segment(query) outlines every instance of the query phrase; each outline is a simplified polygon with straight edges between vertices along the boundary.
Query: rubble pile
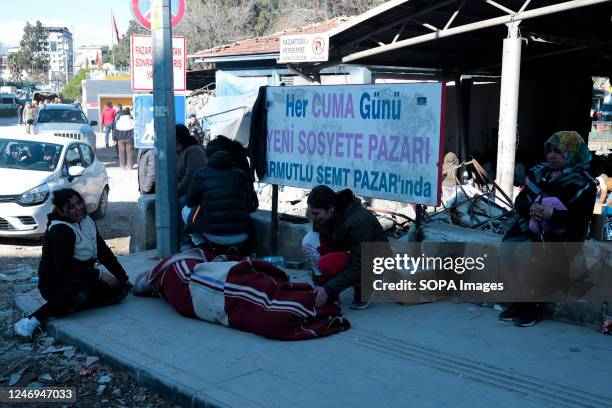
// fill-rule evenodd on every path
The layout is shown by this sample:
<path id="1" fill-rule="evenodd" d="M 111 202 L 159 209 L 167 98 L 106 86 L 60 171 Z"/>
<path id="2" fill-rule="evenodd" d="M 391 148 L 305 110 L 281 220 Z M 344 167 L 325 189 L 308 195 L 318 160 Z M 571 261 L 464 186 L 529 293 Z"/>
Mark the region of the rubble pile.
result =
<path id="1" fill-rule="evenodd" d="M 187 98 L 187 114 L 196 114 L 201 111 L 208 102 L 210 96 L 210 92 L 202 92 L 200 93 L 195 93 Z"/>
<path id="2" fill-rule="evenodd" d="M 442 207 L 428 213 L 424 222 L 442 221 L 459 226 L 491 232 L 498 234 L 505 234 L 515 220 L 515 213 L 513 209 L 513 200 L 506 196 L 477 161 L 473 160 L 445 170 L 449 174 L 460 168 L 470 166 L 473 172 L 473 178 L 465 178 L 462 182 L 454 176 L 452 186 L 443 187 Z"/>
<path id="3" fill-rule="evenodd" d="M 31 388 L 54 387 L 76 387 L 77 403 L 70 403 L 70 407 L 114 407 L 169 408 L 178 406 L 167 402 L 156 394 L 140 386 L 124 372 L 111 367 L 98 357 L 85 354 L 74 347 L 55 343 L 54 339 L 39 330 L 32 343 L 20 343 L 13 335 L 13 324 L 23 316 L 14 308 L 14 295 L 30 291 L 35 287 L 30 272 L 27 276 L 23 276 L 3 273 L 0 277 L 0 387 L 27 387 Z M 28 403 L 29 407 L 46 408 L 51 404 L 40 403 Z M 59 407 L 67 405 L 52 404 Z"/>

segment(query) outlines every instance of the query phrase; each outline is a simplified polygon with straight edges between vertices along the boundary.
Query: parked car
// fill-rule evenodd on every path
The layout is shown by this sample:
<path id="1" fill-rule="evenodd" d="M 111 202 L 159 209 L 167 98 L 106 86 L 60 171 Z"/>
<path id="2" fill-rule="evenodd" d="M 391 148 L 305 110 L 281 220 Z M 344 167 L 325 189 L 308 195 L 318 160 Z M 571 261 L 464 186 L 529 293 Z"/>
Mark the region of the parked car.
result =
<path id="1" fill-rule="evenodd" d="M 93 121 L 89 122 L 82 110 L 75 106 L 70 104 L 46 104 L 39 107 L 37 118 L 34 120 L 35 128 L 35 133 L 42 135 L 50 135 L 69 138 L 84 141 L 88 143 L 95 149 L 96 136 L 92 126 L 97 126 L 97 121 Z"/>
<path id="2" fill-rule="evenodd" d="M 105 166 L 97 159 L 94 149 L 83 141 L 68 138 L 45 135 L 27 134 L 20 128 L 12 127 L 0 127 L 0 203 L 0 237 L 38 237 L 46 232 L 47 216 L 52 210 L 51 198 L 54 191 L 64 188 L 74 188 L 83 196 L 89 214 L 96 218 L 103 218 L 107 212 L 109 189 L 108 178 Z"/>
<path id="3" fill-rule="evenodd" d="M 0 114 L 5 115 L 9 115 L 13 116 L 16 114 L 17 108 L 20 102 L 16 95 L 12 94 L 4 93 L 0 93 Z"/>

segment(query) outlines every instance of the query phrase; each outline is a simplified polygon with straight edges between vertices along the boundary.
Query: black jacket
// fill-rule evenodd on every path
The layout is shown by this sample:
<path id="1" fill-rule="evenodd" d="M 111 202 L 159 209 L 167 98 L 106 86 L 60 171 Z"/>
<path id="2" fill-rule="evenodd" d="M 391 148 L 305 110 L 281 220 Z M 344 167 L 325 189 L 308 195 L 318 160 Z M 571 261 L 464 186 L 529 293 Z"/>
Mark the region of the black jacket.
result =
<path id="1" fill-rule="evenodd" d="M 325 225 L 314 224 L 313 230 L 320 233 L 323 238 L 333 251 L 351 251 L 347 267 L 324 285 L 328 292 L 339 293 L 345 289 L 358 283 L 361 275 L 361 244 L 367 242 L 388 242 L 387 235 L 375 215 L 361 205 L 360 200 L 354 196 L 349 189 L 339 192 L 339 202 L 335 210 L 339 214 Z"/>
<path id="2" fill-rule="evenodd" d="M 248 154 L 251 164 L 257 175 L 258 179 L 264 178 L 266 172 L 267 142 L 267 120 L 266 97 L 267 87 L 263 86 L 259 88 L 258 95 L 252 110 L 250 130 L 250 136 L 248 148 Z"/>
<path id="3" fill-rule="evenodd" d="M 141 195 L 148 194 L 155 194 L 156 164 L 155 149 L 140 149 L 138 155 L 138 182 Z"/>
<path id="4" fill-rule="evenodd" d="M 192 181 L 194 175 L 197 171 L 205 166 L 206 162 L 205 152 L 201 145 L 197 144 L 193 144 L 184 148 L 179 154 L 177 160 L 177 169 L 176 173 L 177 179 L 177 191 L 179 196 L 185 195 Z"/>
<path id="5" fill-rule="evenodd" d="M 80 261 L 74 258 L 74 249 L 76 237 L 74 231 L 68 226 L 60 224 L 47 230 L 44 236 L 41 260 L 38 271 L 39 279 L 38 288 L 44 296 L 48 288 L 61 286 L 61 281 L 80 279 L 86 282 L 94 282 L 99 280 L 99 271 L 94 268 L 96 260 Z M 128 282 L 128 277 L 125 271 L 103 239 L 97 234 L 97 260 L 103 265 L 121 282 Z M 65 221 L 71 223 L 72 221 L 55 213 L 50 213 L 48 219 L 48 227 L 53 220 Z"/>
<path id="6" fill-rule="evenodd" d="M 250 218 L 249 213 L 256 209 L 250 197 L 252 186 L 248 180 L 248 176 L 242 170 L 235 166 L 229 153 L 220 150 L 208 158 L 207 166 L 197 171 L 193 177 L 186 195 L 187 206 L 192 207 L 200 205 L 200 212 L 194 223 L 190 225 L 189 232 L 201 232 L 219 235 L 237 234 L 249 231 Z"/>

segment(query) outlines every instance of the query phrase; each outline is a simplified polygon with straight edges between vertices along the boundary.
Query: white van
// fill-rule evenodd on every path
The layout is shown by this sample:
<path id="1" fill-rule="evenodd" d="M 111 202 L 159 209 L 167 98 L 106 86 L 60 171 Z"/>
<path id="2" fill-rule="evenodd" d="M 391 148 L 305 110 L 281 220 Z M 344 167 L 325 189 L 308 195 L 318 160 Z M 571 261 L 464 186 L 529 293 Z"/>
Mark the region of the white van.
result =
<path id="1" fill-rule="evenodd" d="M 4 114 L 10 113 L 12 111 L 13 114 L 16 114 L 16 110 L 20 102 L 15 94 L 0 93 L 0 112 Z"/>

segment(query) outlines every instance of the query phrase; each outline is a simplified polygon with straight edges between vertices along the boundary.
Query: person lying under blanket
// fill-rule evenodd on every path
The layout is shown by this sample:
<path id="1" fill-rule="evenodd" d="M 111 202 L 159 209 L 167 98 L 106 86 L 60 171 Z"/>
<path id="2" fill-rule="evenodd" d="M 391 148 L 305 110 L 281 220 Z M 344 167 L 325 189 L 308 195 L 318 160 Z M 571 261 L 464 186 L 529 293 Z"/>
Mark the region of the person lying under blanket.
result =
<path id="1" fill-rule="evenodd" d="M 283 340 L 301 340 L 328 336 L 348 329 L 351 325 L 342 315 L 340 308 L 330 301 L 320 307 L 315 307 L 315 293 L 311 285 L 304 283 L 292 283 L 283 271 L 268 263 L 248 260 L 237 257 L 217 257 L 198 248 L 163 259 L 152 271 L 141 274 L 136 280 L 132 293 L 141 296 L 161 296 L 181 315 L 219 324 L 266 337 Z"/>

